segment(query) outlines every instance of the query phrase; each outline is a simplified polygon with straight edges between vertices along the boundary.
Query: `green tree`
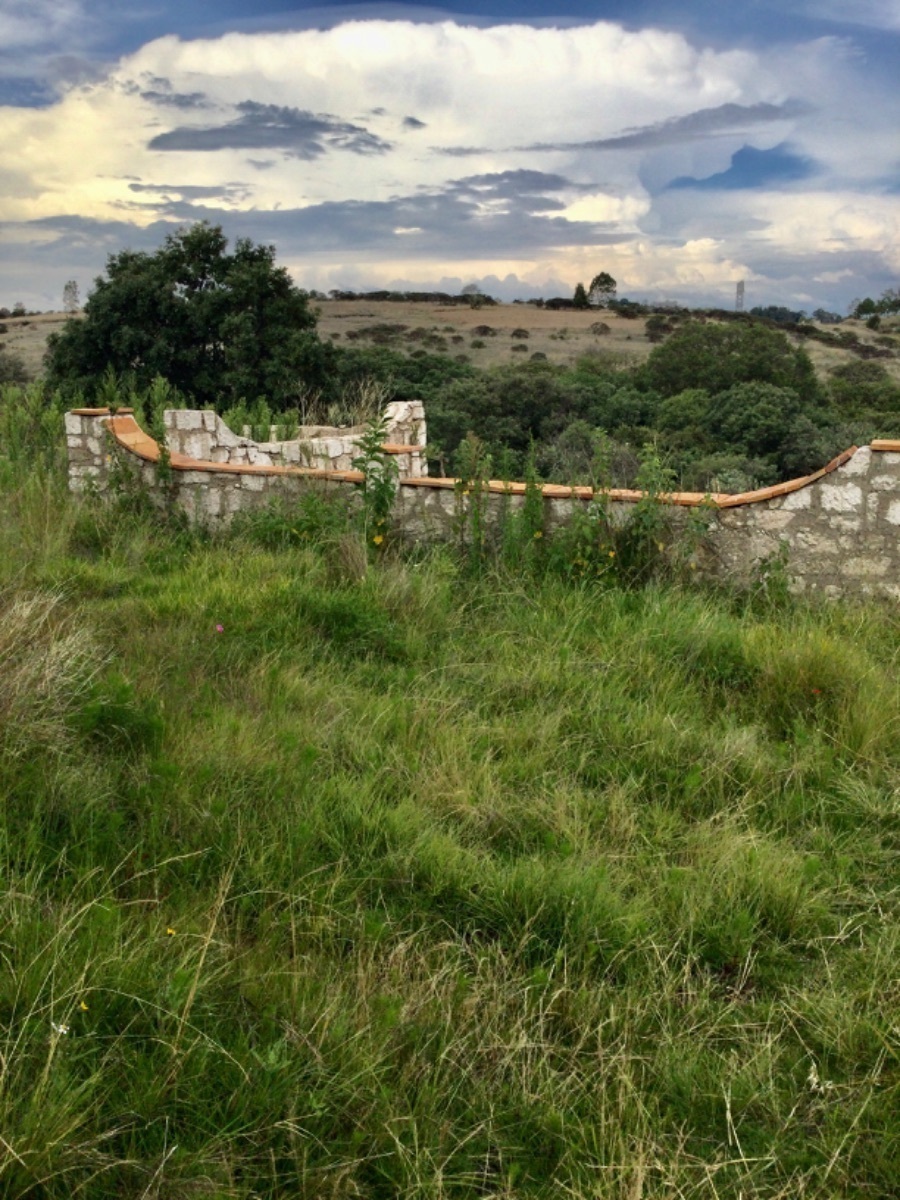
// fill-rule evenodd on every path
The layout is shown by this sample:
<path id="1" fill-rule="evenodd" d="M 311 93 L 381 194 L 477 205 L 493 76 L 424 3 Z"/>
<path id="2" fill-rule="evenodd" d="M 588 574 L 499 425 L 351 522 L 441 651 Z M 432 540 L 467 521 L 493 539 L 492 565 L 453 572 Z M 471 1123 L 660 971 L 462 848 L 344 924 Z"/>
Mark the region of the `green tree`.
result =
<path id="1" fill-rule="evenodd" d="M 739 382 L 726 391 L 717 395 L 707 411 L 706 425 L 715 443 L 737 449 L 749 456 L 778 458 L 795 422 L 802 415 L 802 402 L 795 391 L 766 382 Z"/>
<path id="2" fill-rule="evenodd" d="M 157 375 L 196 402 L 222 408 L 264 395 L 277 410 L 292 406 L 305 388 L 329 389 L 335 356 L 332 347 L 319 341 L 315 331 L 316 319 L 305 293 L 295 286 L 285 268 L 275 266 L 275 248 L 239 238 L 231 254 L 222 227 L 201 223 L 169 235 L 155 253 L 125 250 L 108 258 L 106 277 L 99 277 L 84 307 L 84 320 L 69 322 L 63 330 L 49 339 L 47 362 L 49 382 L 92 396 L 106 368 L 133 376 L 137 384 L 146 388 Z"/>
<path id="3" fill-rule="evenodd" d="M 573 303 L 576 309 L 585 309 L 589 307 L 589 302 L 587 293 L 583 283 L 579 282 L 576 286 L 573 298 Z"/>
<path id="4" fill-rule="evenodd" d="M 641 373 L 646 384 L 665 398 L 692 389 L 703 389 L 711 395 L 726 391 L 737 384 L 757 382 L 793 390 L 805 403 L 818 399 L 819 391 L 813 366 L 805 351 L 794 347 L 783 332 L 758 324 L 737 323 L 725 324 L 692 321 L 681 327 L 652 351 Z"/>
<path id="5" fill-rule="evenodd" d="M 589 303 L 593 306 L 606 307 L 615 298 L 617 289 L 617 282 L 610 274 L 604 271 L 597 274 L 593 279 L 588 290 Z"/>
<path id="6" fill-rule="evenodd" d="M 827 386 L 829 396 L 842 416 L 856 416 L 866 413 L 896 413 L 900 408 L 900 387 L 880 362 L 855 360 L 840 365 L 832 369 Z"/>

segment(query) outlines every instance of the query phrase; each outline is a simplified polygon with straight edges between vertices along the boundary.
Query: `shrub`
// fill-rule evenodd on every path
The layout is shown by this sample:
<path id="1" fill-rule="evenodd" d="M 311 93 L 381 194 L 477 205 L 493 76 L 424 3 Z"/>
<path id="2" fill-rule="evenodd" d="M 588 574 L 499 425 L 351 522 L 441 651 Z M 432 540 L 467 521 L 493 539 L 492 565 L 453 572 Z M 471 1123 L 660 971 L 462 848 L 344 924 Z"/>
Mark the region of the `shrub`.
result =
<path id="1" fill-rule="evenodd" d="M 647 385 L 664 397 L 699 387 L 714 395 L 739 384 L 761 383 L 792 390 L 804 401 L 811 402 L 818 398 L 819 390 L 812 364 L 804 350 L 794 348 L 783 332 L 754 323 L 720 324 L 691 321 L 677 329 L 664 343 L 653 350 L 641 374 Z"/>

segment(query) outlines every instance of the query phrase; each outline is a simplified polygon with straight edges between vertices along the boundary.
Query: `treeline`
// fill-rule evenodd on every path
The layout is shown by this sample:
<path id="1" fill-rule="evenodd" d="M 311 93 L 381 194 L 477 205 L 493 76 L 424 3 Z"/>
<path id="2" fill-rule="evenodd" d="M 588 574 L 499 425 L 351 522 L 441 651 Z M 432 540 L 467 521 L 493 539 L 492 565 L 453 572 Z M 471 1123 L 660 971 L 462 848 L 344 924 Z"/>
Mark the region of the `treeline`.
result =
<path id="1" fill-rule="evenodd" d="M 222 229 L 202 224 L 169 236 L 156 253 L 125 251 L 112 256 L 85 305 L 83 320 L 70 322 L 49 340 L 47 377 L 71 403 L 97 402 L 126 393 L 145 394 L 162 380 L 169 406 L 210 406 L 221 413 L 252 412 L 252 420 L 263 424 L 271 413 L 286 424 L 343 423 L 358 397 L 375 387 L 380 399 L 421 399 L 426 406 L 432 467 L 443 475 L 462 471 L 461 449 L 472 433 L 481 441 L 480 460 L 495 477 L 521 478 L 527 470 L 561 483 L 634 484 L 642 447 L 650 441 L 667 457 L 681 487 L 696 490 L 739 491 L 814 470 L 849 444 L 899 432 L 900 387 L 877 360 L 845 363 L 820 382 L 805 351 L 788 337 L 815 338 L 867 358 L 896 356 L 896 340 L 883 335 L 864 343 L 855 332 L 720 310 L 647 309 L 613 296 L 614 280 L 602 277 L 605 307 L 623 316 L 645 316 L 647 337 L 657 343 L 645 364 L 625 367 L 615 356 L 598 352 L 564 368 L 541 360 L 484 371 L 424 340 L 409 354 L 391 345 L 338 347 L 319 338 L 309 294 L 296 289 L 285 270 L 275 265 L 274 249 L 239 239 L 230 253 Z M 486 300 L 470 285 L 461 296 L 408 292 L 337 293 L 344 298 L 427 300 L 478 304 Z"/>
<path id="2" fill-rule="evenodd" d="M 824 383 L 818 379 L 808 355 L 782 332 L 757 322 L 722 323 L 693 320 L 680 325 L 639 367 L 625 367 L 611 355 L 592 354 L 565 368 L 540 360 L 486 370 L 440 355 L 419 353 L 414 357 L 386 347 L 343 349 L 337 353 L 336 380 L 340 388 L 364 377 L 383 381 L 397 399 L 422 398 L 426 407 L 432 470 L 445 475 L 460 471 L 462 446 L 470 432 L 482 440 L 494 477 L 521 478 L 530 462 L 542 478 L 556 482 L 633 485 L 643 445 L 654 442 L 676 474 L 680 486 L 691 490 L 742 491 L 813 471 L 851 444 L 896 434 L 900 425 L 900 388 L 880 362 L 853 361 L 834 368 Z"/>
<path id="3" fill-rule="evenodd" d="M 380 290 L 365 292 L 356 292 L 351 290 L 331 289 L 326 296 L 335 301 L 355 301 L 378 302 L 433 303 L 449 306 L 473 307 L 492 306 L 498 302 L 491 297 L 479 292 L 470 292 L 455 294 L 437 291 L 428 292 Z M 316 291 L 308 293 L 312 299 L 326 299 L 325 295 Z"/>

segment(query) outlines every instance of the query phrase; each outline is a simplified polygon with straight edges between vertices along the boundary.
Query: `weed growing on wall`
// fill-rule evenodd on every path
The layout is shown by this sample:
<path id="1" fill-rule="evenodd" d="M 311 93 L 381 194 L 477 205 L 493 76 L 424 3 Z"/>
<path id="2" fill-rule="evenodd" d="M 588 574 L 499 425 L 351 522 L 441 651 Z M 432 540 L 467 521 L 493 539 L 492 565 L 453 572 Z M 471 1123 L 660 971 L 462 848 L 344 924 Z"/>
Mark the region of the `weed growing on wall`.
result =
<path id="1" fill-rule="evenodd" d="M 0 465 L 9 472 L 9 484 L 21 483 L 24 474 L 33 469 L 60 479 L 64 478 L 67 460 L 63 417 L 66 407 L 61 398 L 40 383 L 32 383 L 27 385 L 7 384 L 0 386 Z"/>
<path id="2" fill-rule="evenodd" d="M 350 523 L 345 502 L 317 490 L 313 481 L 297 497 L 283 497 L 272 501 L 266 508 L 235 513 L 230 531 L 233 536 L 271 550 L 280 550 L 304 545 L 333 543 L 339 536 L 348 532 Z"/>
<path id="3" fill-rule="evenodd" d="M 507 495 L 498 519 L 499 533 L 496 539 L 500 560 L 504 566 L 517 571 L 539 570 L 545 559 L 544 501 L 541 484 L 537 474 L 535 448 L 532 444 L 526 457 L 524 474 L 525 478 L 525 490 L 520 508 L 514 508 L 511 502 L 511 496 Z"/>
<path id="4" fill-rule="evenodd" d="M 399 472 L 395 459 L 383 449 L 386 440 L 388 420 L 387 414 L 383 413 L 368 423 L 358 442 L 358 452 L 352 461 L 352 466 L 363 473 L 362 496 L 362 531 L 367 545 L 377 552 L 382 551 L 388 537 L 391 513 L 395 499 Z"/>
<path id="5" fill-rule="evenodd" d="M 454 520 L 457 550 L 461 560 L 478 570 L 484 565 L 488 549 L 487 526 L 488 483 L 492 465 L 491 457 L 481 439 L 471 432 L 462 442 L 457 452 L 457 460 L 459 475 L 454 485 L 455 497 L 455 515 Z"/>

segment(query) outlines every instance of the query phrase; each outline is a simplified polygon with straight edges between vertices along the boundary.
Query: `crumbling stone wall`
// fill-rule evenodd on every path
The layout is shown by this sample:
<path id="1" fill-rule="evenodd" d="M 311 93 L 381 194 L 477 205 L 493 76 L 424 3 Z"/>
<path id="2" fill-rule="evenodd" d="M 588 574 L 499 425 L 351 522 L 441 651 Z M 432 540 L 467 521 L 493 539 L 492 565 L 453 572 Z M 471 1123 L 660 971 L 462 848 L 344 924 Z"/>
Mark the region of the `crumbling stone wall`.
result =
<path id="1" fill-rule="evenodd" d="M 350 470 L 364 426 L 337 428 L 318 426 L 300 427 L 295 438 L 288 440 L 259 442 L 232 432 L 214 411 L 168 410 L 164 414 L 165 441 L 170 451 L 193 459 L 210 462 L 255 465 L 301 466 L 340 471 Z M 427 461 L 424 455 L 426 432 L 424 409 L 420 401 L 393 402 L 386 406 L 386 445 L 395 448 L 398 468 L 404 477 L 417 478 L 427 475 Z"/>
<path id="2" fill-rule="evenodd" d="M 696 554 L 698 569 L 711 576 L 743 583 L 760 564 L 786 547 L 788 575 L 794 590 L 835 596 L 872 595 L 900 598 L 900 442 L 881 442 L 848 451 L 811 477 L 739 496 L 680 494 L 668 498 L 679 513 L 698 508 L 707 530 Z M 258 445 L 229 433 L 212 413 L 173 413 L 167 422 L 180 449 L 171 448 L 167 490 L 192 520 L 210 524 L 227 523 L 236 512 L 265 507 L 273 498 L 314 486 L 342 494 L 355 504 L 363 477 L 357 470 L 339 468 L 356 450 L 324 451 L 318 461 L 329 466 L 295 466 L 282 449 L 289 443 Z M 148 490 L 160 492 L 159 447 L 128 414 L 87 408 L 65 414 L 72 489 L 78 491 L 90 485 L 102 491 L 108 484 L 116 454 L 126 457 Z M 424 473 L 424 442 L 395 445 L 402 471 L 393 515 L 395 527 L 410 540 L 452 539 L 473 497 L 462 494 L 453 480 L 428 478 Z M 591 489 L 543 486 L 544 530 L 548 536 L 593 498 Z M 492 482 L 478 498 L 489 526 L 524 504 L 525 484 Z M 627 521 L 640 493 L 614 490 L 606 498 L 613 521 Z M 424 435 L 424 419 L 411 404 L 394 427 L 403 437 Z M 281 462 L 273 461 L 272 445 L 281 446 Z M 185 451 L 205 451 L 203 458 Z"/>

